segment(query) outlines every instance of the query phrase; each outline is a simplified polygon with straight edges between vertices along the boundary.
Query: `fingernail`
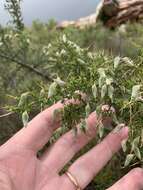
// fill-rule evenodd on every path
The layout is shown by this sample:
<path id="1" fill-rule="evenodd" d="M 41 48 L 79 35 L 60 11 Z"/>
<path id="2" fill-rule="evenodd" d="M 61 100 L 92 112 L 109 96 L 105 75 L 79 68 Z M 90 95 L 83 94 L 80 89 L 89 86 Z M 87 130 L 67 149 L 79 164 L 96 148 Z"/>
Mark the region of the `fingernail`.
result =
<path id="1" fill-rule="evenodd" d="M 118 124 L 113 131 L 113 133 L 117 133 L 120 132 L 124 127 L 125 129 L 125 124 Z"/>
<path id="2" fill-rule="evenodd" d="M 120 133 L 122 137 L 123 138 L 127 138 L 129 133 L 129 128 L 127 127 L 123 127 L 120 131 Z"/>
<path id="3" fill-rule="evenodd" d="M 123 138 L 127 137 L 129 132 L 129 128 L 124 125 L 126 124 L 119 124 L 113 131 L 113 133 L 120 133 Z"/>

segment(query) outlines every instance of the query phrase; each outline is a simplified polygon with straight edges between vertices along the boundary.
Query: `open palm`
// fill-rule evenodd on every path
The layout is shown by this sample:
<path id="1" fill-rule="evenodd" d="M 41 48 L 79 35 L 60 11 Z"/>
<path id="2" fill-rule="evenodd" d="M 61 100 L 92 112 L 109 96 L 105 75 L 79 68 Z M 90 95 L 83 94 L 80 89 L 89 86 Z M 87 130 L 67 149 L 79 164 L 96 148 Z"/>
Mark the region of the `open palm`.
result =
<path id="1" fill-rule="evenodd" d="M 84 134 L 78 129 L 78 133 L 77 137 L 74 136 L 72 131 L 70 131 L 64 135 L 53 145 L 39 158 L 37 158 L 37 152 L 47 143 L 53 132 L 55 130 L 60 126 L 60 119 L 53 121 L 52 116 L 54 110 L 64 107 L 60 102 L 42 112 L 30 122 L 27 127 L 22 129 L 6 143 L 0 147 L 0 189 L 5 190 L 55 190 L 59 189 L 64 190 L 75 190 L 76 186 L 75 185 L 66 174 L 60 176 L 59 173 L 64 166 L 72 159 L 74 155 L 92 139 L 96 134 L 96 130 L 95 126 L 97 121 L 95 113 L 92 113 L 87 120 L 88 126 L 88 130 L 86 135 Z M 128 137 L 128 128 L 125 127 L 117 133 L 112 132 L 100 143 L 78 159 L 70 166 L 68 170 L 75 178 L 78 182 L 79 186 L 83 189 L 88 185 L 93 178 L 105 165 L 111 158 L 114 153 L 118 151 L 121 146 L 121 141 Z M 130 184 L 130 190 L 135 190 L 140 188 L 138 187 L 143 187 L 143 180 L 138 180 L 143 178 L 143 173 L 141 169 L 136 169 L 130 173 L 110 188 L 110 190 L 128 189 L 128 184 L 125 179 L 133 181 Z M 137 174 L 136 175 L 137 180 L 131 180 L 133 175 Z"/>

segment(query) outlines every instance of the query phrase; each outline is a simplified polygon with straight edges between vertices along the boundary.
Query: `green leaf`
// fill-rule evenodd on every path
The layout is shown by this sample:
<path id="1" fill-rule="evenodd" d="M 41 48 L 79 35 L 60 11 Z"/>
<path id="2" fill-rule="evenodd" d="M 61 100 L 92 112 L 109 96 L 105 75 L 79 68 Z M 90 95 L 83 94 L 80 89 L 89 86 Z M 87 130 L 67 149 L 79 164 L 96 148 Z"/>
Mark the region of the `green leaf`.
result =
<path id="1" fill-rule="evenodd" d="M 97 98 L 97 87 L 95 83 L 92 87 L 92 92 L 95 99 Z"/>
<path id="2" fill-rule="evenodd" d="M 56 94 L 57 83 L 55 82 L 54 82 L 50 85 L 48 93 L 48 98 L 50 98 Z"/>
<path id="3" fill-rule="evenodd" d="M 105 70 L 104 68 L 100 68 L 99 67 L 98 72 L 100 76 L 100 77 L 105 78 L 106 77 Z"/>
<path id="4" fill-rule="evenodd" d="M 82 65 L 86 64 L 87 63 L 83 60 L 79 58 L 76 60 Z"/>
<path id="5" fill-rule="evenodd" d="M 133 67 L 134 65 L 133 60 L 132 60 L 128 57 L 124 57 L 121 59 L 124 64 L 125 62 L 126 67 L 127 66 Z"/>
<path id="6" fill-rule="evenodd" d="M 88 117 L 91 111 L 91 109 L 89 103 L 88 103 L 85 108 L 86 116 L 87 117 Z"/>
<path id="7" fill-rule="evenodd" d="M 129 165 L 132 161 L 134 157 L 134 154 L 128 154 L 125 161 L 124 167 L 130 166 Z"/>
<path id="8" fill-rule="evenodd" d="M 22 120 L 24 127 L 26 127 L 29 119 L 29 115 L 28 115 L 27 111 L 26 111 L 22 113 Z"/>
<path id="9" fill-rule="evenodd" d="M 143 146 L 143 128 L 141 131 L 141 142 Z"/>
<path id="10" fill-rule="evenodd" d="M 115 56 L 114 63 L 114 69 L 117 69 L 120 63 L 121 58 L 118 56 L 116 58 Z"/>
<path id="11" fill-rule="evenodd" d="M 119 122 L 116 115 L 116 112 L 113 112 L 112 114 L 113 122 L 117 125 L 119 125 Z"/>
<path id="12" fill-rule="evenodd" d="M 97 106 L 95 112 L 98 116 L 101 115 L 102 109 L 101 111 L 101 106 Z"/>
<path id="13" fill-rule="evenodd" d="M 132 89 L 131 100 L 137 100 L 141 95 L 140 91 L 141 87 L 141 85 L 135 85 L 135 87 L 134 85 Z"/>
<path id="14" fill-rule="evenodd" d="M 104 85 L 105 81 L 105 78 L 103 77 L 99 77 L 98 84 L 99 84 L 99 88 L 100 88 Z"/>
<path id="15" fill-rule="evenodd" d="M 109 87 L 108 85 L 108 95 L 112 102 L 113 102 L 114 89 L 114 87 L 110 85 Z"/>
<path id="16" fill-rule="evenodd" d="M 87 125 L 86 120 L 82 120 L 80 124 L 80 125 L 81 132 L 82 130 L 85 134 L 87 130 Z"/>
<path id="17" fill-rule="evenodd" d="M 126 152 L 127 148 L 127 140 L 123 140 L 121 143 L 123 151 L 124 152 Z"/>
<path id="18" fill-rule="evenodd" d="M 59 86 L 64 87 L 66 83 L 59 78 L 61 77 L 57 77 L 57 79 L 54 79 L 54 82 L 58 84 Z"/>
<path id="19" fill-rule="evenodd" d="M 107 85 L 106 84 L 102 86 L 101 91 L 101 98 L 104 98 L 107 93 Z"/>
<path id="20" fill-rule="evenodd" d="M 104 126 L 101 121 L 98 127 L 99 135 L 100 138 L 102 138 L 104 134 Z"/>
<path id="21" fill-rule="evenodd" d="M 64 33 L 62 39 L 65 44 L 67 42 L 67 38 L 65 34 Z"/>
<path id="22" fill-rule="evenodd" d="M 137 148 L 138 148 L 140 140 L 140 136 L 138 137 L 136 137 L 131 144 L 132 144 L 131 152 L 132 151 L 133 151 Z"/>
<path id="23" fill-rule="evenodd" d="M 45 93 L 45 90 L 42 88 L 40 92 L 40 97 L 44 97 Z"/>
<path id="24" fill-rule="evenodd" d="M 109 85 L 111 85 L 113 83 L 113 79 L 111 78 L 107 78 L 106 80 L 106 84 Z"/>
<path id="25" fill-rule="evenodd" d="M 22 93 L 20 99 L 18 106 L 19 107 L 23 106 L 26 102 L 29 95 L 29 92 L 25 92 L 27 93 Z"/>
<path id="26" fill-rule="evenodd" d="M 137 147 L 139 144 L 140 140 L 140 136 L 139 136 L 135 138 L 133 142 L 135 144 L 133 145 Z"/>
<path id="27" fill-rule="evenodd" d="M 140 160 L 142 159 L 141 156 L 141 155 L 140 151 L 138 147 L 135 147 L 134 150 L 134 152 L 137 158 Z"/>
<path id="28" fill-rule="evenodd" d="M 3 42 L 0 42 L 0 48 L 3 44 Z"/>

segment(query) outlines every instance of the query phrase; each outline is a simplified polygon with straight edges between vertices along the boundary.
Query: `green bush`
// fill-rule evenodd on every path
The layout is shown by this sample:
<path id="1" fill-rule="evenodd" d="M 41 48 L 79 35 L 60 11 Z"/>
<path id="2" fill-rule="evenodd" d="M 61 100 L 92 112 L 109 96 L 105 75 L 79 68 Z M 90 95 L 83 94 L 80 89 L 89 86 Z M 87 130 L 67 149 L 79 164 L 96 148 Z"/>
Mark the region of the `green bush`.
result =
<path id="1" fill-rule="evenodd" d="M 102 173 L 98 176 L 96 181 L 93 181 L 93 185 L 98 190 L 107 188 L 115 180 L 120 177 L 129 169 L 137 165 L 142 165 L 143 149 L 143 77 L 143 67 L 142 63 L 143 59 L 142 39 L 143 31 L 143 27 L 138 24 L 129 24 L 120 27 L 113 31 L 103 27 L 100 22 L 95 26 L 88 27 L 82 30 L 71 27 L 63 30 L 56 29 L 56 23 L 51 20 L 48 24 L 44 24 L 39 21 L 34 21 L 30 29 L 24 26 L 20 9 L 20 5 L 16 3 L 16 9 L 13 13 L 12 17 L 14 26 L 0 27 L 0 86 L 1 90 L 0 97 L 1 115 L 5 114 L 5 109 L 11 113 L 8 117 L 0 116 L 1 124 L 0 144 L 3 143 L 22 127 L 27 125 L 28 120 L 32 119 L 34 115 L 56 102 L 60 100 L 64 103 L 66 99 L 78 99 L 81 103 L 73 106 L 72 104 L 65 106 L 64 110 L 56 110 L 53 117 L 60 113 L 63 121 L 62 130 L 54 134 L 51 140 L 51 143 L 69 129 L 73 129 L 76 136 L 76 124 L 80 123 L 81 130 L 86 134 L 87 125 L 85 120 L 92 111 L 96 111 L 99 117 L 98 130 L 98 142 L 117 125 L 119 128 L 121 123 L 128 125 L 130 129 L 130 136 L 128 141 L 122 143 L 123 149 L 117 157 L 116 155 Z M 103 118 L 112 117 L 112 128 L 104 125 Z M 86 151 L 97 142 L 96 138 L 91 144 L 86 147 L 80 154 Z M 10 5 L 8 11 L 15 8 Z M 81 94 L 86 95 L 83 100 Z"/>

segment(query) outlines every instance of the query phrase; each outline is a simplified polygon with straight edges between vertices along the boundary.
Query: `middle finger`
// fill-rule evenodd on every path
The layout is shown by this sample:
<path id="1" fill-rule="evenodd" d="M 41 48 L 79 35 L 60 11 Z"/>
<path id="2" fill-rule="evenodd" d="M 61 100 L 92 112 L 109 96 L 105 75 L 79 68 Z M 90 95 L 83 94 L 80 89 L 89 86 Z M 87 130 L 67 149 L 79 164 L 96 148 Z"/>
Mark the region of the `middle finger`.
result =
<path id="1" fill-rule="evenodd" d="M 47 165 L 54 166 L 53 170 L 55 170 L 55 172 L 59 172 L 73 157 L 78 151 L 86 145 L 89 141 L 95 137 L 96 131 L 97 118 L 95 112 L 93 112 L 88 118 L 86 122 L 87 122 L 88 128 L 86 134 L 85 134 L 79 130 L 79 126 L 78 128 L 77 126 L 78 130 L 77 136 L 75 136 L 72 130 L 68 132 L 64 135 L 51 147 L 50 146 L 50 151 L 48 150 L 41 158 L 42 162 Z"/>

